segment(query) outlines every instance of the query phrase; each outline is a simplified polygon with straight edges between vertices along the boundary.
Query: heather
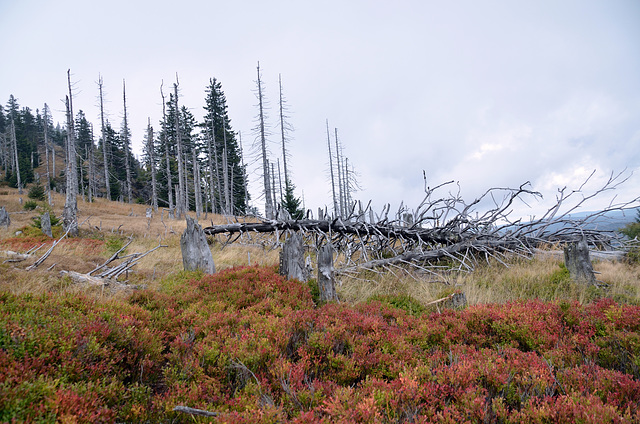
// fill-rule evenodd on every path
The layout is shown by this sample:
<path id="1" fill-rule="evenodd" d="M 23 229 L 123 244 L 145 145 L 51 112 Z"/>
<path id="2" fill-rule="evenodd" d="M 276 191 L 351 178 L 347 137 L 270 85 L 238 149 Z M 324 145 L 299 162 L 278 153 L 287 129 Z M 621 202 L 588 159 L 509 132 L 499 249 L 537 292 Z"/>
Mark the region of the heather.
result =
<path id="1" fill-rule="evenodd" d="M 423 312 L 405 311 L 400 304 L 377 299 L 352 305 L 335 303 L 316 305 L 309 285 L 282 279 L 272 267 L 234 267 L 213 275 L 182 273 L 164 278 L 155 289 L 137 291 L 125 298 L 104 299 L 69 292 L 28 294 L 0 293 L 0 422 L 297 422 L 301 423 L 364 422 L 637 422 L 640 418 L 640 307 L 602 299 L 587 304 L 533 300 L 471 306 L 460 311 Z M 215 418 L 199 417 L 172 411 L 177 404 L 219 413 Z"/>

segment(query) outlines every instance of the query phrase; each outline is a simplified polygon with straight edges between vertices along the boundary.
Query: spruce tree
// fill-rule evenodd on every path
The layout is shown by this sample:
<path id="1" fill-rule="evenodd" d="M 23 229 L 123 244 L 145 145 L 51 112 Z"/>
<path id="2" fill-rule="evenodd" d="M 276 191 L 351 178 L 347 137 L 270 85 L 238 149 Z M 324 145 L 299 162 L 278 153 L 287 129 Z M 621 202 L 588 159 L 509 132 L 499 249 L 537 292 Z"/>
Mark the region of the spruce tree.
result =
<path id="1" fill-rule="evenodd" d="M 220 82 L 212 78 L 206 90 L 205 104 L 204 108 L 206 112 L 203 121 L 200 125 L 202 129 L 201 133 L 206 145 L 211 148 L 211 153 L 207 152 L 208 156 L 208 168 L 209 176 L 207 180 L 210 190 L 210 201 L 219 206 L 218 212 L 223 212 L 235 214 L 244 214 L 247 210 L 247 201 L 249 197 L 246 188 L 247 176 L 236 134 L 231 127 L 225 96 Z M 227 185 L 223 184 L 226 179 Z M 224 210 L 226 205 L 228 210 Z"/>

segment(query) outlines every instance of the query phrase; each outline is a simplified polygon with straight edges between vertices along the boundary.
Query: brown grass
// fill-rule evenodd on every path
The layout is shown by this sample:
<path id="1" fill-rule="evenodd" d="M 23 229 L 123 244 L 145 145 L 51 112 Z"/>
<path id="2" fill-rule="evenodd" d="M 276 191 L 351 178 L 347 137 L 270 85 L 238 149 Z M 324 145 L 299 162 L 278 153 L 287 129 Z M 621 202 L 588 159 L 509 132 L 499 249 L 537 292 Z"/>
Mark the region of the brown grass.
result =
<path id="1" fill-rule="evenodd" d="M 146 206 L 137 204 L 132 205 L 98 199 L 91 203 L 78 199 L 81 237 L 62 241 L 39 269 L 30 272 L 24 269 L 46 251 L 47 245 L 25 262 L 0 264 L 0 290 L 8 290 L 16 293 L 48 291 L 87 291 L 105 297 L 104 291 L 78 286 L 59 276 L 61 269 L 86 273 L 106 260 L 113 252 L 113 246 L 122 245 L 131 237 L 132 241 L 125 253 L 145 252 L 161 244 L 166 245 L 141 259 L 128 276 L 130 282 L 154 288 L 161 279 L 182 270 L 182 258 L 179 244 L 180 236 L 186 225 L 184 220 L 170 220 L 166 213 L 158 212 L 150 219 L 145 218 Z M 536 298 L 547 300 L 570 299 L 586 303 L 600 296 L 609 296 L 624 302 L 640 303 L 640 266 L 617 262 L 595 262 L 594 267 L 599 273 L 598 278 L 609 285 L 608 289 L 602 290 L 567 282 L 562 276 L 561 260 L 548 256 L 541 256 L 534 259 L 512 259 L 508 268 L 498 263 L 482 264 L 471 274 L 450 273 L 438 279 L 428 275 L 410 276 L 402 272 L 382 273 L 365 272 L 355 277 L 339 276 L 338 291 L 342 299 L 351 303 L 363 302 L 375 295 L 406 294 L 424 304 L 458 290 L 464 291 L 469 304 L 500 303 L 521 299 Z M 25 251 L 46 239 L 30 226 L 32 218 L 43 212 L 44 205 L 34 211 L 24 211 L 19 199 L 28 200 L 26 193 L 20 196 L 15 189 L 0 186 L 0 206 L 5 206 L 11 217 L 11 226 L 7 229 L 0 227 L 0 250 L 16 250 Z M 218 270 L 246 264 L 268 266 L 277 265 L 279 251 L 257 245 L 235 244 L 223 247 L 219 240 L 212 240 L 212 253 Z M 53 212 L 60 217 L 64 204 L 64 196 L 53 194 Z M 202 225 L 226 223 L 225 217 L 209 215 L 200 219 Z M 15 237 L 19 229 L 25 233 Z M 4 260 L 0 251 L 0 262 Z M 47 271 L 54 264 L 54 269 Z"/>

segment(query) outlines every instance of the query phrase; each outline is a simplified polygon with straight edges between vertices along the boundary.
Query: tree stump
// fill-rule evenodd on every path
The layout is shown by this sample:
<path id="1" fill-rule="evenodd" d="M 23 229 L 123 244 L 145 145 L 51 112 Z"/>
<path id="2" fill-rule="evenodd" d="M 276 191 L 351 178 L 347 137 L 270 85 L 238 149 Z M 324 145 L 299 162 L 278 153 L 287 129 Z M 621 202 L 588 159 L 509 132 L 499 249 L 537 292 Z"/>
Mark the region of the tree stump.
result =
<path id="1" fill-rule="evenodd" d="M 45 213 L 41 215 L 40 220 L 41 225 L 41 229 L 43 233 L 44 234 L 51 238 L 53 237 L 52 232 L 51 222 L 49 212 L 45 212 Z"/>
<path id="2" fill-rule="evenodd" d="M 337 296 L 335 288 L 335 284 L 333 262 L 333 255 L 334 251 L 333 247 L 330 243 L 323 246 L 318 253 L 318 279 L 319 297 L 320 301 L 330 301 L 337 300 Z"/>
<path id="3" fill-rule="evenodd" d="M 4 206 L 3 206 L 1 207 L 0 208 L 0 226 L 5 226 L 7 229 L 10 225 L 11 221 L 9 215 Z"/>
<path id="4" fill-rule="evenodd" d="M 596 280 L 590 259 L 588 246 L 585 240 L 582 240 L 577 242 L 573 242 L 567 245 L 564 249 L 565 266 L 568 270 L 573 281 L 585 284 L 595 284 Z"/>
<path id="5" fill-rule="evenodd" d="M 280 254 L 280 267 L 279 271 L 280 275 L 285 276 L 288 280 L 295 279 L 301 281 L 306 282 L 308 278 L 304 261 L 304 249 L 301 234 L 293 233 L 286 241 Z"/>
<path id="6" fill-rule="evenodd" d="M 180 243 L 183 260 L 184 269 L 190 271 L 201 270 L 207 274 L 211 274 L 215 273 L 215 266 L 211 251 L 207 242 L 206 237 L 200 225 L 193 220 L 190 216 L 186 215 L 187 227 L 181 237 Z"/>

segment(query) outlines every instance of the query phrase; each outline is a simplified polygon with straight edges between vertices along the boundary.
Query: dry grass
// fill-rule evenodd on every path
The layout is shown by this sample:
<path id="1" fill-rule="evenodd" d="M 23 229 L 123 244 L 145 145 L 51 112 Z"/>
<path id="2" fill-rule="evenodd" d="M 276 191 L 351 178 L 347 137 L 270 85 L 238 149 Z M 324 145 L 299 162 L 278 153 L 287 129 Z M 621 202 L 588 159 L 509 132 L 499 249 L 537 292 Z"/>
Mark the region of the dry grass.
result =
<path id="1" fill-rule="evenodd" d="M 160 279 L 183 270 L 179 241 L 186 225 L 184 220 L 171 220 L 165 213 L 157 213 L 150 219 L 146 218 L 146 205 L 132 205 L 98 199 L 92 203 L 78 200 L 81 237 L 62 241 L 42 266 L 36 271 L 25 271 L 26 267 L 45 251 L 45 246 L 32 258 L 20 263 L 0 265 L 0 289 L 18 293 L 48 291 L 89 291 L 104 297 L 104 292 L 74 285 L 59 276 L 59 270 L 70 270 L 85 273 L 103 262 L 131 236 L 132 241 L 125 253 L 145 252 L 161 244 L 165 246 L 142 258 L 128 277 L 130 282 L 154 288 Z M 536 298 L 547 300 L 568 299 L 587 302 L 599 296 L 609 296 L 624 302 L 640 303 L 640 266 L 617 262 L 595 262 L 594 267 L 600 273 L 598 279 L 610 285 L 606 291 L 571 283 L 567 280 L 559 259 L 549 256 L 541 256 L 531 260 L 513 259 L 507 269 L 499 263 L 483 264 L 472 274 L 448 274 L 442 279 L 450 283 L 434 282 L 433 276 L 423 275 L 412 277 L 400 272 L 382 274 L 367 272 L 355 277 L 340 277 L 338 291 L 342 299 L 350 303 L 358 303 L 379 295 L 408 295 L 423 304 L 442 297 L 456 290 L 464 290 L 469 304 L 500 303 L 521 299 Z M 25 251 L 37 242 L 23 236 L 16 237 L 15 232 L 21 229 L 28 233 L 33 218 L 44 210 L 24 211 L 19 199 L 28 200 L 26 193 L 20 196 L 15 189 L 0 186 L 0 206 L 5 206 L 11 217 L 11 225 L 8 229 L 0 228 L 0 251 L 6 249 L 3 245 L 14 243 Z M 277 265 L 279 252 L 259 245 L 234 244 L 224 247 L 216 238 L 211 247 L 217 270 L 248 264 L 267 266 Z M 64 198 L 59 194 L 53 194 L 53 211 L 58 217 L 62 213 Z M 199 220 L 204 225 L 226 223 L 225 217 L 210 215 Z M 45 270 L 54 264 L 52 271 Z"/>

